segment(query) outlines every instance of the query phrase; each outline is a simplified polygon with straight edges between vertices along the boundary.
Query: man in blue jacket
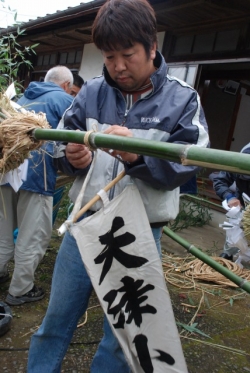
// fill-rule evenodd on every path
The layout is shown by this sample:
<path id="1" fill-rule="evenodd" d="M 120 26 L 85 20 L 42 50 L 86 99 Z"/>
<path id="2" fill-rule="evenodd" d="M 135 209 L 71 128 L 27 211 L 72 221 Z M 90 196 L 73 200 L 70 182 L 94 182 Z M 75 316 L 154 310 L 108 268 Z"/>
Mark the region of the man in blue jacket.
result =
<path id="1" fill-rule="evenodd" d="M 229 208 L 240 206 L 243 210 L 246 207 L 242 196 L 244 192 L 250 198 L 250 176 L 248 175 L 232 173 L 232 172 L 221 171 L 218 173 L 214 173 L 209 176 L 213 182 L 213 187 L 215 191 L 218 196 L 222 201 L 226 200 Z M 236 246 L 232 248 L 228 243 L 226 238 L 223 251 L 219 256 L 232 261 L 234 260 L 234 255 L 240 251 Z M 250 154 L 250 142 L 241 149 L 241 153 Z"/>
<path id="2" fill-rule="evenodd" d="M 243 193 L 247 194 L 250 198 L 250 176 L 248 175 L 238 174 L 224 171 L 220 171 L 218 174 L 214 174 L 213 179 L 212 177 L 213 183 L 213 187 L 216 193 L 222 201 L 226 199 L 227 203 L 230 208 L 238 206 L 245 207 L 244 202 L 242 196 Z M 250 142 L 242 148 L 241 153 L 250 154 Z M 235 186 L 234 190 L 232 190 L 233 183 Z"/>
<path id="3" fill-rule="evenodd" d="M 185 83 L 167 75 L 167 65 L 157 48 L 157 31 L 155 14 L 147 0 L 107 0 L 99 10 L 93 25 L 92 34 L 94 43 L 102 53 L 104 61 L 103 75 L 87 81 L 64 116 L 64 126 L 71 129 L 89 131 L 94 127 L 106 134 L 134 137 L 173 143 L 193 144 L 193 146 L 207 147 L 209 142 L 206 122 L 197 92 Z M 125 168 L 126 176 L 109 191 L 109 200 L 121 193 L 132 178 L 140 192 L 160 256 L 160 241 L 162 229 L 167 221 L 176 217 L 179 206 L 179 186 L 189 180 L 197 171 L 197 167 L 181 165 L 167 160 L 110 149 L 109 152 L 97 152 L 83 197 L 82 206 L 87 202 L 120 172 Z M 66 232 L 57 257 L 53 277 L 50 301 L 44 320 L 38 331 L 32 337 L 29 353 L 28 373 L 60 373 L 61 365 L 79 319 L 87 309 L 92 287 L 91 281 L 83 264 L 75 239 L 70 233 Z M 91 373 L 127 373 L 131 370 L 124 357 L 118 342 L 114 336 L 108 322 L 105 317 L 104 335 L 90 368 Z M 70 193 L 70 198 L 75 201 L 92 162 L 93 154 L 86 145 L 69 143 L 58 162 L 61 172 L 77 176 Z M 91 215 L 100 208 L 101 204 L 96 203 L 85 215 Z M 169 367 L 169 372 L 177 371 Z"/>
<path id="4" fill-rule="evenodd" d="M 57 169 L 53 166 L 53 143 L 46 143 L 37 151 L 33 151 L 28 161 L 28 168 L 27 177 L 17 193 L 8 185 L 1 186 L 2 198 L 0 198 L 0 284 L 10 279 L 7 267 L 9 261 L 14 257 L 15 265 L 9 288 L 9 293 L 6 298 L 6 303 L 13 306 L 42 299 L 44 295 L 43 289 L 38 287 L 34 284 L 34 273 L 45 253 L 52 233 L 52 220 L 53 194 L 55 189 Z M 56 66 L 48 71 L 43 82 L 31 82 L 17 103 L 26 109 L 45 113 L 48 121 L 52 128 L 56 128 L 65 111 L 72 104 L 73 97 L 69 94 L 73 83 L 73 76 L 70 70 L 64 66 Z M 13 232 L 18 226 L 18 236 L 14 245 L 13 239 Z"/>

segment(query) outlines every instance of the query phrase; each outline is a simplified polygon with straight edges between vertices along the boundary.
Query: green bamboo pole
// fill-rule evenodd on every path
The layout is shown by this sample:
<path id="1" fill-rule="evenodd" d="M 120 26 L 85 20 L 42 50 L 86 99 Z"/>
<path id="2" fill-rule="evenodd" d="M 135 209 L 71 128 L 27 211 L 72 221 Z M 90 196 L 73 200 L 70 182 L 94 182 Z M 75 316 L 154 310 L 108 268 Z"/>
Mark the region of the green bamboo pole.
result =
<path id="1" fill-rule="evenodd" d="M 190 243 L 176 234 L 169 228 L 165 226 L 163 229 L 163 232 L 172 239 L 177 242 L 193 255 L 198 258 L 203 262 L 207 264 L 214 269 L 236 284 L 241 288 L 247 292 L 250 293 L 250 282 L 238 276 L 217 262 Z"/>
<path id="2" fill-rule="evenodd" d="M 222 205 L 218 203 L 215 203 L 207 199 L 190 194 L 187 194 L 183 193 L 185 194 L 180 194 L 181 199 L 182 198 L 185 198 L 189 200 L 194 200 L 194 203 L 197 202 L 203 203 L 211 206 L 217 208 L 222 208 Z"/>
<path id="3" fill-rule="evenodd" d="M 92 132 L 88 136 L 88 143 L 93 149 L 102 148 L 116 149 L 159 158 L 166 159 L 186 165 L 196 165 L 204 167 L 210 167 L 226 171 L 250 174 L 250 159 L 249 155 L 236 152 L 232 152 L 213 149 L 206 149 L 188 145 L 176 144 L 128 137 L 118 136 Z M 203 253 L 193 245 L 190 244 L 186 241 L 172 232 L 169 228 L 164 227 L 164 233 L 179 243 L 195 256 L 203 261 L 245 290 L 250 294 L 250 283 L 236 275 Z M 34 129 L 32 136 L 38 140 L 48 140 L 68 142 L 83 144 L 86 136 L 86 132 L 82 131 Z"/>
<path id="4" fill-rule="evenodd" d="M 246 174 L 250 174 L 250 158 L 248 154 L 205 148 L 201 148 L 197 146 L 179 144 L 175 144 L 158 141 L 149 140 L 105 134 L 96 132 L 91 132 L 88 137 L 88 142 L 93 149 L 102 148 L 121 150 L 138 154 L 150 156 L 168 160 L 180 163 L 184 165 L 191 165 L 205 167 Z M 86 132 L 82 131 L 43 129 L 35 129 L 32 134 L 33 137 L 38 140 L 49 140 L 71 142 L 83 144 L 85 139 Z"/>

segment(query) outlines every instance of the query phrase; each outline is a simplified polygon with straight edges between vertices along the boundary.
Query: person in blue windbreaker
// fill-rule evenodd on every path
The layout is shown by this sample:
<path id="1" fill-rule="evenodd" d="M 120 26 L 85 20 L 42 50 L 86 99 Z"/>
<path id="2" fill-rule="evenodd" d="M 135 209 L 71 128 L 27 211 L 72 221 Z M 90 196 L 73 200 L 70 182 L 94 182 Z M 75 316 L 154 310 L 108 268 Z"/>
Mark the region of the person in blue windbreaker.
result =
<path id="1" fill-rule="evenodd" d="M 104 64 L 102 75 L 88 80 L 83 86 L 64 116 L 60 128 L 67 130 L 93 131 L 93 127 L 104 135 L 112 135 L 196 146 L 206 148 L 209 144 L 207 124 L 198 93 L 184 82 L 166 73 L 168 68 L 163 56 L 157 49 L 157 26 L 156 17 L 153 9 L 147 0 L 107 0 L 99 9 L 92 27 L 92 41 L 102 54 Z M 179 187 L 192 178 L 199 171 L 196 166 L 184 166 L 169 160 L 113 149 L 96 153 L 84 144 L 61 144 L 61 148 L 54 160 L 59 170 L 67 175 L 76 177 L 69 194 L 70 199 L 74 204 L 83 185 L 86 186 L 80 207 L 85 206 L 98 192 L 121 172 L 125 170 L 126 176 L 109 191 L 108 196 L 110 201 L 121 194 L 128 183 L 134 182 L 140 193 L 155 242 L 155 247 L 161 257 L 161 242 L 162 227 L 175 218 L 179 210 Z M 41 326 L 31 338 L 27 369 L 27 373 L 60 373 L 63 359 L 66 353 L 79 319 L 85 313 L 93 289 L 87 266 L 83 263 L 76 241 L 68 230 L 64 236 L 56 260 L 53 276 L 49 304 Z M 89 370 L 92 373 L 131 373 L 130 367 L 106 317 L 104 317 L 104 335 L 99 345 Z M 102 206 L 99 201 L 87 211 L 83 218 L 99 212 Z M 129 312 L 124 305 L 121 315 L 124 321 L 125 313 Z M 148 363 L 145 372 L 153 372 L 152 368 Z M 178 371 L 173 367 L 167 367 L 167 371 Z M 128 202 L 128 208 L 135 208 Z"/>
<path id="2" fill-rule="evenodd" d="M 15 265 L 9 288 L 9 292 L 6 298 L 6 303 L 13 306 L 42 299 L 44 295 L 43 289 L 34 285 L 34 277 L 35 271 L 46 251 L 52 232 L 53 193 L 55 189 L 57 170 L 52 162 L 54 146 L 52 142 L 47 142 L 38 151 L 32 151 L 29 159 L 27 177 L 21 186 L 18 192 L 14 191 L 10 185 L 1 186 L 2 196 L 0 200 L 0 284 L 9 280 L 8 263 L 14 256 Z M 73 82 L 73 76 L 70 70 L 64 66 L 55 66 L 48 71 L 43 82 L 31 82 L 21 98 L 16 102 L 27 110 L 32 110 L 37 113 L 44 112 L 51 127 L 55 129 L 67 108 L 71 105 L 73 98 L 70 93 Z M 18 227 L 18 233 L 15 244 L 13 238 L 13 231 Z"/>
<path id="3" fill-rule="evenodd" d="M 247 194 L 250 198 L 250 176 L 248 175 L 232 173 L 232 172 L 221 171 L 217 174 L 214 174 L 213 179 L 212 177 L 213 183 L 213 187 L 215 192 L 222 201 L 226 199 L 229 208 L 240 206 L 244 209 L 244 202 L 242 196 L 243 193 Z M 241 149 L 241 153 L 250 154 L 250 142 Z M 232 189 L 232 185 L 236 185 L 234 189 Z"/>
<path id="4" fill-rule="evenodd" d="M 211 180 L 212 178 L 214 191 L 221 200 L 226 200 L 227 204 L 229 208 L 238 207 L 238 206 L 242 209 L 246 208 L 244 200 L 243 194 L 246 194 L 250 199 L 250 177 L 249 175 L 233 173 L 233 172 L 220 171 L 219 173 L 214 173 L 210 176 Z M 223 252 L 219 256 L 232 261 L 234 260 L 234 255 L 238 253 L 240 249 L 236 247 L 231 248 L 228 244 L 226 237 Z M 240 152 L 246 154 L 250 154 L 250 142 L 242 148 Z"/>
<path id="5" fill-rule="evenodd" d="M 61 186 L 63 187 L 56 188 L 53 198 L 53 215 L 52 222 L 53 226 L 56 220 L 57 216 L 60 206 L 61 201 L 63 197 L 65 189 L 65 186 Z M 79 75 L 75 73 L 73 73 L 73 84 L 70 91 L 70 95 L 74 97 L 76 97 L 84 83 L 84 79 Z"/>

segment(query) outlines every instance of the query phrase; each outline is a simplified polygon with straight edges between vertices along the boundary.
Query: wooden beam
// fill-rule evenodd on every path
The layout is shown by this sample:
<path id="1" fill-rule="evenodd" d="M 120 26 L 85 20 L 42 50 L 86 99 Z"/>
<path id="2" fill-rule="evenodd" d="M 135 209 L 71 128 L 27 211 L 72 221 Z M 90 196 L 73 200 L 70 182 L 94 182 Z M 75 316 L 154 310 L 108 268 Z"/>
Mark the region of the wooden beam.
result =
<path id="1" fill-rule="evenodd" d="M 162 3 L 153 5 L 154 9 L 157 14 L 157 12 L 161 13 L 162 11 L 165 13 L 174 12 L 172 11 L 186 10 L 184 9 L 195 7 L 203 4 L 205 0 L 193 0 L 189 1 L 185 0 L 175 0 L 171 2 L 169 2 L 163 1 Z"/>
<path id="2" fill-rule="evenodd" d="M 82 39 L 80 39 L 69 34 L 60 33 L 62 34 L 55 33 L 55 36 L 59 38 L 60 39 L 64 39 L 77 41 L 84 42 L 84 40 Z"/>

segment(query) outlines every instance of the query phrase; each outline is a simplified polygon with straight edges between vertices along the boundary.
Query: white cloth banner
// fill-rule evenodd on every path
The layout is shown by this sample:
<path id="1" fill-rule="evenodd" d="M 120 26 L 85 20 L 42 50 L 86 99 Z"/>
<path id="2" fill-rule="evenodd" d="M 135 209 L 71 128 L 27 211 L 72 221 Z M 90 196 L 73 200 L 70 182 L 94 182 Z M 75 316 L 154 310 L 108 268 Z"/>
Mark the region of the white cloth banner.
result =
<path id="1" fill-rule="evenodd" d="M 128 185 L 121 194 L 111 201 L 106 201 L 104 207 L 93 215 L 73 225 L 70 230 L 76 240 L 84 263 L 92 282 L 93 286 L 114 333 L 119 341 L 132 371 L 136 373 L 188 373 L 172 309 L 171 302 L 165 281 L 162 266 L 152 233 L 138 189 L 135 185 Z"/>

